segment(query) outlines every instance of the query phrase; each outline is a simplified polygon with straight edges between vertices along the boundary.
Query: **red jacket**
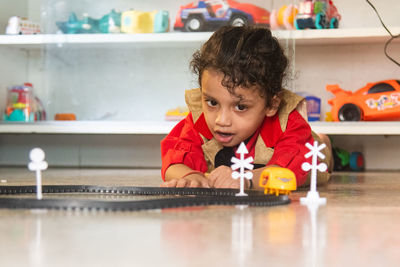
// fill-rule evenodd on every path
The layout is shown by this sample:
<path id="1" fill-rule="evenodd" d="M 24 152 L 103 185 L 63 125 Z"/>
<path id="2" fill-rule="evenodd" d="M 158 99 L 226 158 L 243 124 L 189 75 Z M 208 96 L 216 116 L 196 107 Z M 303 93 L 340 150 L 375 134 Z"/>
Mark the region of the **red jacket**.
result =
<path id="1" fill-rule="evenodd" d="M 289 114 L 285 132 L 282 131 L 278 114 L 272 117 L 265 117 L 264 121 L 258 131 L 251 139 L 256 140 L 259 134 L 267 147 L 274 149 L 273 155 L 266 165 L 276 165 L 290 169 L 295 173 L 298 186 L 302 185 L 307 179 L 307 173 L 301 169 L 302 163 L 306 161 L 311 162 L 311 158 L 305 159 L 304 155 L 309 152 L 309 148 L 305 147 L 305 143 L 313 143 L 313 139 L 310 126 L 298 112 L 295 110 Z M 179 122 L 169 134 L 161 141 L 162 173 L 162 178 L 165 179 L 165 173 L 168 167 L 173 164 L 184 164 L 193 169 L 205 173 L 208 169 L 202 148 L 204 142 L 202 136 L 209 140 L 213 137 L 205 121 L 203 113 L 194 124 L 191 112 L 186 118 Z M 255 151 L 255 142 L 248 142 L 253 144 L 248 147 L 249 155 L 254 157 Z"/>

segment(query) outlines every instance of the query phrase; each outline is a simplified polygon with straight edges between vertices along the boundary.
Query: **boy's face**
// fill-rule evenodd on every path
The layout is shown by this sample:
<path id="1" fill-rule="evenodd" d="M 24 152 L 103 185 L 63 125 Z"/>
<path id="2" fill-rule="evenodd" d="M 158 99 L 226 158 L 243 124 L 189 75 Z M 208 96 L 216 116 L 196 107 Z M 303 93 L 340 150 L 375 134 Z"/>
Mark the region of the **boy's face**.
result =
<path id="1" fill-rule="evenodd" d="M 224 74 L 208 69 L 203 72 L 201 81 L 202 91 L 202 108 L 206 122 L 215 139 L 224 146 L 229 147 L 236 146 L 254 134 L 261 124 L 266 116 L 272 116 L 276 113 L 276 109 L 266 108 L 265 101 L 259 94 L 257 90 L 251 89 L 235 88 L 235 95 L 231 95 L 227 89 L 221 83 Z"/>

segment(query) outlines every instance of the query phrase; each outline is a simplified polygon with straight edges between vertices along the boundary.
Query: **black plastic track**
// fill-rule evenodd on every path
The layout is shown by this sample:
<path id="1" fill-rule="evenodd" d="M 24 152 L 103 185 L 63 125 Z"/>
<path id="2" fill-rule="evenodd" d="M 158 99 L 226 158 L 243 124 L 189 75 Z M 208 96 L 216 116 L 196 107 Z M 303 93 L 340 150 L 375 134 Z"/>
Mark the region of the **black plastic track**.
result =
<path id="1" fill-rule="evenodd" d="M 238 205 L 261 206 L 271 206 L 289 204 L 291 200 L 286 196 L 263 196 L 241 197 L 219 197 L 202 196 L 198 197 L 187 197 L 136 201 L 101 201 L 89 200 L 67 199 L 42 199 L 42 200 L 22 198 L 4 198 L 0 199 L 0 208 L 11 209 L 41 209 L 86 210 L 84 209 L 93 210 L 118 211 L 133 211 L 155 209 L 159 209 L 194 206 L 221 205 Z"/>
<path id="2" fill-rule="evenodd" d="M 46 185 L 42 187 L 42 193 L 84 193 L 109 194 L 139 195 L 195 195 L 218 196 L 233 196 L 239 191 L 236 189 L 225 189 L 203 188 L 173 188 L 151 187 L 138 187 L 116 186 L 106 186 L 84 185 Z M 0 194 L 29 194 L 36 193 L 36 186 L 0 186 Z M 245 192 L 251 195 L 261 195 L 262 192 L 253 190 L 249 190 Z"/>
<path id="3" fill-rule="evenodd" d="M 94 210 L 117 211 L 131 211 L 196 206 L 219 205 L 238 205 L 261 206 L 271 206 L 289 204 L 290 200 L 288 196 L 284 195 L 279 196 L 271 195 L 264 195 L 258 191 L 248 191 L 249 196 L 233 196 L 239 191 L 232 189 L 185 188 L 134 187 L 114 187 L 83 185 L 48 185 L 42 187 L 42 192 L 46 194 L 75 193 L 117 194 L 136 195 L 195 195 L 190 197 L 181 197 L 157 199 L 133 201 L 103 201 L 71 198 L 61 199 L 45 199 L 39 200 L 32 198 L 11 198 L 7 197 L 0 198 L 0 208 L 7 209 L 50 209 L 73 210 Z M 0 186 L 0 195 L 21 194 L 31 194 L 36 193 L 36 186 Z"/>

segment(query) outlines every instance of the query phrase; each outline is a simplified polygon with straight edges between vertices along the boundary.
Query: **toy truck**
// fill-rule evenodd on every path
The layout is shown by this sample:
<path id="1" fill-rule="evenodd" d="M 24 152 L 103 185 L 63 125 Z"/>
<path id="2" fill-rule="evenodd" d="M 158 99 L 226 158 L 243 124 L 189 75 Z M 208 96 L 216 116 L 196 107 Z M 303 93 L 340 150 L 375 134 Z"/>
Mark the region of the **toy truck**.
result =
<path id="1" fill-rule="evenodd" d="M 13 16 L 9 18 L 8 24 L 6 30 L 6 34 L 11 35 L 18 35 L 33 34 L 37 34 L 41 33 L 40 24 L 17 16 Z"/>
<path id="2" fill-rule="evenodd" d="M 296 177 L 294 173 L 290 170 L 286 168 L 278 167 L 268 167 L 261 173 L 259 181 L 259 185 L 265 189 L 264 192 L 266 194 L 274 194 L 277 196 L 281 194 L 289 195 L 291 191 L 293 191 L 297 189 Z M 267 181 L 265 184 L 265 179 Z"/>
<path id="3" fill-rule="evenodd" d="M 177 15 L 176 20 L 174 25 L 174 29 L 183 31 L 192 32 L 211 31 L 221 26 L 228 25 L 238 26 L 243 25 L 255 25 L 253 24 L 269 26 L 269 19 L 270 15 L 268 10 L 248 3 L 241 3 L 231 0 L 210 0 L 208 1 L 197 1 L 181 7 Z"/>

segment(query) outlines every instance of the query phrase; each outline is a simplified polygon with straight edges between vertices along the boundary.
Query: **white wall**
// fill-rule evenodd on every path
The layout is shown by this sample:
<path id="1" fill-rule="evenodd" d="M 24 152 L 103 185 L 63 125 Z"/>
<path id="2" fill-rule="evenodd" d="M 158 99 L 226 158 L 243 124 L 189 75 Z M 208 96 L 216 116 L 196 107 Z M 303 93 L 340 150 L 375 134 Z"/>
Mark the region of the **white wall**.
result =
<path id="1" fill-rule="evenodd" d="M 0 0 L 0 34 L 4 34 L 8 21 L 8 20 L 11 16 L 15 16 L 26 17 L 28 16 L 28 4 L 27 4 L 29 0 Z"/>
<path id="2" fill-rule="evenodd" d="M 373 10 L 368 3 L 364 0 L 333 0 L 339 11 L 342 16 L 342 20 L 339 27 L 348 28 L 378 27 L 381 25 L 378 18 Z M 380 14 L 385 24 L 389 27 L 400 26 L 400 22 L 398 16 L 400 9 L 400 1 L 396 0 L 369 0 L 376 8 Z"/>
<path id="3" fill-rule="evenodd" d="M 107 167 L 153 168 L 160 168 L 161 164 L 159 143 L 164 136 L 158 135 L 45 135 L 32 135 L 22 134 L 18 135 L 8 134 L 0 135 L 0 166 L 27 166 L 29 159 L 29 151 L 35 147 L 41 147 L 46 154 L 46 160 L 49 164 L 49 168 L 56 167 L 94 167 L 98 166 Z"/>
<path id="4" fill-rule="evenodd" d="M 60 49 L 53 45 L 46 53 L 45 74 L 47 91 L 42 96 L 48 108 L 48 113 L 51 119 L 55 113 L 75 113 L 79 120 L 97 120 L 101 119 L 114 120 L 163 120 L 166 110 L 184 104 L 184 90 L 197 86 L 190 73 L 188 63 L 192 54 L 198 47 L 183 47 L 178 50 L 170 47 L 146 48 L 142 47 L 138 48 L 133 45 L 118 45 L 111 48 L 87 48 L 79 50 L 74 46 L 70 47 L 65 46 Z"/>

